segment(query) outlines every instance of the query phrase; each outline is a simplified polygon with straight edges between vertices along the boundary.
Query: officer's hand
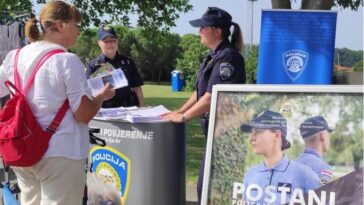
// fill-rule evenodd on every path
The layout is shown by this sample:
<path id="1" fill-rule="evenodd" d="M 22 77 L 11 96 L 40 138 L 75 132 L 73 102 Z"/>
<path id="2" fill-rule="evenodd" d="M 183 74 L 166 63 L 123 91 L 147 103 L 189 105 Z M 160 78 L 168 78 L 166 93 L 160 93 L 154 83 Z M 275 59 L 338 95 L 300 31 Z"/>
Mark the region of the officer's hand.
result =
<path id="1" fill-rule="evenodd" d="M 169 115 L 173 115 L 178 113 L 182 113 L 178 111 L 174 111 L 170 112 L 164 113 L 160 115 L 162 118 L 163 119 L 168 119 L 169 117 Z"/>
<path id="2" fill-rule="evenodd" d="M 180 123 L 185 121 L 183 113 L 175 112 L 171 112 L 166 114 L 165 114 L 161 116 L 163 118 L 161 119 L 169 120 L 173 122 Z"/>
<path id="3" fill-rule="evenodd" d="M 159 116 L 163 119 L 166 119 L 168 115 L 169 115 L 173 112 L 166 112 L 168 113 L 164 113 Z"/>
<path id="4" fill-rule="evenodd" d="M 103 97 L 103 100 L 108 100 L 112 98 L 112 96 L 113 98 L 115 94 L 115 90 L 108 82 L 102 89 L 100 92 L 100 93 Z"/>
<path id="5" fill-rule="evenodd" d="M 168 116 L 168 115 L 181 114 L 181 112 L 179 111 L 174 111 L 166 113 L 165 113 L 159 116 L 163 117 L 161 118 Z"/>

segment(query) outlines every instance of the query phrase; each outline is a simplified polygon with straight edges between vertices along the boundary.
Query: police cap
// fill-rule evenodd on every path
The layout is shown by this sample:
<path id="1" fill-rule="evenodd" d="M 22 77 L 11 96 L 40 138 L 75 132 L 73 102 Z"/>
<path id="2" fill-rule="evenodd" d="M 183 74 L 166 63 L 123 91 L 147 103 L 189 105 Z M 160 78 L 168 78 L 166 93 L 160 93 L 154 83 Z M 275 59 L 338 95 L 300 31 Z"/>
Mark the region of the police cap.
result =
<path id="1" fill-rule="evenodd" d="M 205 27 L 209 26 L 221 28 L 229 28 L 232 24 L 232 18 L 230 14 L 224 10 L 216 7 L 208 7 L 207 11 L 206 11 L 200 19 L 192 20 L 191 19 L 190 24 L 194 27 Z"/>
<path id="2" fill-rule="evenodd" d="M 333 130 L 333 129 L 329 127 L 327 121 L 321 116 L 316 116 L 307 119 L 299 126 L 301 127 L 299 127 L 302 138 L 307 138 L 321 131 L 326 130 L 329 132 L 332 132 Z"/>
<path id="3" fill-rule="evenodd" d="M 113 27 L 109 26 L 103 26 L 99 28 L 97 35 L 97 40 L 102 40 L 106 38 L 106 37 L 110 37 L 117 38 L 117 37 L 116 33 Z"/>
<path id="4" fill-rule="evenodd" d="M 251 132 L 253 128 L 262 129 L 277 129 L 281 131 L 282 135 L 282 149 L 287 149 L 290 147 L 290 143 L 287 139 L 286 141 L 287 129 L 287 122 L 286 120 L 280 113 L 268 110 L 261 113 L 256 117 L 248 123 L 244 124 L 241 125 L 241 131 L 244 132 Z"/>

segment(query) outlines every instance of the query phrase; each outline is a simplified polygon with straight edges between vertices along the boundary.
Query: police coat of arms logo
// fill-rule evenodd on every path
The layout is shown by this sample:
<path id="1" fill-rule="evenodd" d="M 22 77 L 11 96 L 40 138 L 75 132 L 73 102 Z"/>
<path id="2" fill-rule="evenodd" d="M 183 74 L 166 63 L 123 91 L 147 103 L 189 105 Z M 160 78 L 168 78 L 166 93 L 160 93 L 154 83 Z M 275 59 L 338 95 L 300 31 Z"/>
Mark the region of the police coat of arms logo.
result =
<path id="1" fill-rule="evenodd" d="M 300 50 L 297 49 L 293 50 L 289 50 L 283 53 L 282 56 L 282 61 L 284 69 L 290 79 L 293 81 L 297 80 L 300 75 L 302 74 L 306 67 L 308 61 L 309 55 L 307 52 Z"/>
<path id="2" fill-rule="evenodd" d="M 117 150 L 111 147 L 107 146 L 104 147 L 96 146 L 90 150 L 91 168 L 102 180 L 104 183 L 112 185 L 117 188 L 120 194 L 122 204 L 125 204 L 129 190 L 130 184 L 131 166 L 131 162 L 129 158 Z"/>

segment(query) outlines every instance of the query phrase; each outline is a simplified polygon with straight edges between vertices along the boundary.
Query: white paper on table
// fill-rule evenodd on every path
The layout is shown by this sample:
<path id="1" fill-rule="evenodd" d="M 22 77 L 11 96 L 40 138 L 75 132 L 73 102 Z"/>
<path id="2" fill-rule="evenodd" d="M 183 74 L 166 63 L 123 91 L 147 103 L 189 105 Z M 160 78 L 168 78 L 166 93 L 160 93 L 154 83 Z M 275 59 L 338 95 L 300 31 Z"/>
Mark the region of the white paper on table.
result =
<path id="1" fill-rule="evenodd" d="M 134 122 L 146 122 L 157 121 L 161 121 L 162 119 L 160 116 L 165 113 L 169 112 L 171 112 L 162 105 L 159 105 L 159 106 L 148 108 L 141 108 L 127 112 L 126 119 L 127 121 Z"/>
<path id="2" fill-rule="evenodd" d="M 101 108 L 97 114 L 96 116 L 99 117 L 113 117 L 121 115 L 126 115 L 128 111 L 136 110 L 139 108 L 136 106 L 132 106 L 130 107 L 125 107 L 107 108 Z"/>

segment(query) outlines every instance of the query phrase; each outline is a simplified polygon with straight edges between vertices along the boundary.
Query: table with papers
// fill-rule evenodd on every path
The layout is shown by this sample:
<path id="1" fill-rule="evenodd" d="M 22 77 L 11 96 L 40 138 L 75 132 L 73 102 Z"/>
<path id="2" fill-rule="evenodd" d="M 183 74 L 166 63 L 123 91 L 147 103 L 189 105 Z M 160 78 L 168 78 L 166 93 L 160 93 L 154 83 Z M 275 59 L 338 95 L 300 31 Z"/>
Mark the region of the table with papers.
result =
<path id="1" fill-rule="evenodd" d="M 185 146 L 186 140 L 184 123 L 174 123 L 167 121 L 161 119 L 160 115 L 169 111 L 163 106 L 139 108 L 135 107 L 123 108 L 114 108 L 102 109 L 90 124 L 90 127 L 100 128 L 100 132 L 97 136 L 105 140 L 107 144 L 105 148 L 97 147 L 93 147 L 90 152 L 90 157 L 92 164 L 92 170 L 106 177 L 119 187 L 123 202 L 123 205 L 142 205 L 146 204 L 151 205 L 185 205 Z"/>
<path id="2" fill-rule="evenodd" d="M 135 106 L 131 107 L 106 108 L 102 108 L 96 116 L 95 119 L 100 120 L 115 120 L 126 121 L 134 123 L 141 122 L 147 122 L 164 121 L 160 116 L 165 113 L 171 112 L 162 105 L 158 105 L 160 106 L 150 107 L 143 107 L 139 108 Z"/>

